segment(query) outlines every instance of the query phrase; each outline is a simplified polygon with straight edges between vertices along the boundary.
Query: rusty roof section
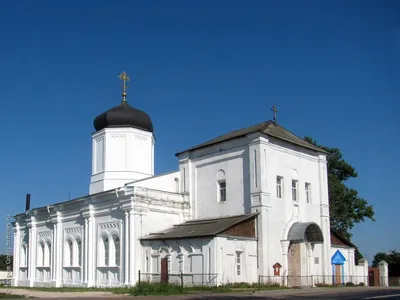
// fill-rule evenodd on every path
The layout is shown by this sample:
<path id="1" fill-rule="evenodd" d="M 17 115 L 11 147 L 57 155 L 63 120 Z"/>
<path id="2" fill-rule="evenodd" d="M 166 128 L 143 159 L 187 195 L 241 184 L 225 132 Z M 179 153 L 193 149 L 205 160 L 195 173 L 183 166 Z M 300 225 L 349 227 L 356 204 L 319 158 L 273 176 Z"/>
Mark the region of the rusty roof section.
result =
<path id="1" fill-rule="evenodd" d="M 256 217 L 260 213 L 249 213 L 251 214 L 238 215 L 226 217 L 203 219 L 190 220 L 180 224 L 175 225 L 163 231 L 155 233 L 152 233 L 142 238 L 141 240 L 155 240 L 178 239 L 196 238 L 203 237 L 210 237 L 215 236 L 222 233 L 228 229 L 236 225 L 252 218 Z"/>
<path id="2" fill-rule="evenodd" d="M 267 121 L 252 126 L 234 131 L 217 137 L 211 140 L 175 154 L 177 156 L 184 153 L 200 149 L 209 146 L 228 141 L 233 139 L 242 137 L 252 133 L 258 132 L 263 133 L 267 135 L 296 145 L 305 148 L 319 152 L 326 153 L 326 151 L 318 147 L 317 147 L 292 133 L 281 126 L 277 124 L 272 121 Z"/>
<path id="3" fill-rule="evenodd" d="M 332 235 L 334 236 L 338 239 L 342 241 L 343 243 L 349 247 L 358 249 L 357 248 L 357 246 L 353 244 L 350 240 L 345 237 L 340 233 L 331 227 L 330 229 L 331 233 L 331 237 Z M 339 246 L 341 245 L 337 245 L 333 243 L 332 244 L 332 245 Z"/>

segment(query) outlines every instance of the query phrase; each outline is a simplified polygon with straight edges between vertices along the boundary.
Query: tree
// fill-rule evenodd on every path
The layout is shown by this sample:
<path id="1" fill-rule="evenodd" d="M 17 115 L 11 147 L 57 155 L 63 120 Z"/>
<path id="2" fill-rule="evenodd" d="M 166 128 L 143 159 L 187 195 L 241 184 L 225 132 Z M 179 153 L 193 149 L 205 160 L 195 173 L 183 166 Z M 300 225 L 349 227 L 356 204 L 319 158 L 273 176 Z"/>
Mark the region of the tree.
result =
<path id="1" fill-rule="evenodd" d="M 306 141 L 324 150 L 328 153 L 327 156 L 328 182 L 331 226 L 345 237 L 350 240 L 352 235 L 350 231 L 356 223 L 364 222 L 367 218 L 375 222 L 373 207 L 364 199 L 358 196 L 358 192 L 355 190 L 346 186 L 345 183 L 348 179 L 358 177 L 356 170 L 348 163 L 344 160 L 340 149 L 336 148 L 331 148 L 324 146 L 318 145 L 316 141 L 310 137 L 305 137 Z"/>
<path id="2" fill-rule="evenodd" d="M 372 264 L 373 267 L 377 267 L 378 265 L 382 260 L 387 262 L 388 264 L 389 273 L 389 277 L 396 277 L 400 276 L 400 253 L 395 250 L 392 251 L 388 253 L 380 252 L 379 252 L 374 255 L 374 258 Z"/>
<path id="3" fill-rule="evenodd" d="M 6 269 L 11 268 L 12 270 L 13 264 L 13 256 L 8 256 L 4 254 L 1 254 L 0 257 L 0 270 L 8 270 Z"/>

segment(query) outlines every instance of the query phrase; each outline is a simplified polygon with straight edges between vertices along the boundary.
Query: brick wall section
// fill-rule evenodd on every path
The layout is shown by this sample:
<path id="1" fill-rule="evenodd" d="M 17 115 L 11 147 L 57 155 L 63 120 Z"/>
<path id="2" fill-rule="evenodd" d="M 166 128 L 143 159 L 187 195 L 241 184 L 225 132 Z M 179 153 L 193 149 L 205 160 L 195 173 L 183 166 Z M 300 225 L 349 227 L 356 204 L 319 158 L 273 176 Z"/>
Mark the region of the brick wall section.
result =
<path id="1" fill-rule="evenodd" d="M 292 287 L 302 286 L 301 285 L 301 255 L 300 250 L 301 252 L 300 244 L 298 243 L 292 243 L 289 247 L 288 256 L 288 285 Z"/>
<path id="2" fill-rule="evenodd" d="M 223 232 L 222 235 L 236 236 L 239 237 L 246 237 L 255 238 L 256 236 L 255 222 L 255 218 L 253 218 L 244 221 L 238 224 L 237 224 Z"/>

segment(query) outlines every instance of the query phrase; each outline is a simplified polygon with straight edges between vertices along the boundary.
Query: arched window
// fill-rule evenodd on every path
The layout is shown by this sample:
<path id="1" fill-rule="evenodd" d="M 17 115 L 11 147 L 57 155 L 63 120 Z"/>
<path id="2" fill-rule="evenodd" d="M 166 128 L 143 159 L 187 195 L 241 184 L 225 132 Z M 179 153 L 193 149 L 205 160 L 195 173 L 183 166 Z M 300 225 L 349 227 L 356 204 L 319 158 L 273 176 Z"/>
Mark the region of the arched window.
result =
<path id="1" fill-rule="evenodd" d="M 184 273 L 184 258 L 183 254 L 179 254 L 177 255 L 178 267 L 178 272 L 182 273 L 183 271 Z"/>
<path id="2" fill-rule="evenodd" d="M 179 180 L 176 176 L 176 178 L 174 178 L 175 183 L 175 187 L 176 193 L 179 193 Z"/>
<path id="3" fill-rule="evenodd" d="M 47 243 L 48 256 L 46 257 L 48 257 L 48 261 L 47 265 L 50 266 L 51 266 L 52 262 L 51 263 L 52 254 L 52 250 L 51 243 L 49 240 Z"/>
<path id="4" fill-rule="evenodd" d="M 119 266 L 120 264 L 120 238 L 118 236 L 114 236 L 113 238 L 114 242 L 114 250 L 115 256 L 114 254 L 115 261 L 115 265 Z"/>
<path id="5" fill-rule="evenodd" d="M 77 256 L 78 262 L 77 260 L 78 266 L 81 266 L 82 258 L 82 246 L 81 239 L 77 238 L 79 239 L 76 239 L 77 249 Z"/>
<path id="6" fill-rule="evenodd" d="M 103 236 L 102 241 L 103 239 L 103 258 L 104 266 L 108 266 L 109 262 L 109 240 L 107 236 Z"/>
<path id="7" fill-rule="evenodd" d="M 217 195 L 218 202 L 225 202 L 227 199 L 227 195 L 226 191 L 227 189 L 226 182 L 226 178 L 224 170 L 223 171 L 222 169 L 217 172 L 216 180 L 217 179 L 218 194 Z"/>
<path id="8" fill-rule="evenodd" d="M 68 239 L 67 242 L 67 250 L 66 263 L 70 265 L 68 266 L 73 266 L 73 245 L 72 240 Z"/>
<path id="9" fill-rule="evenodd" d="M 45 259 L 46 255 L 45 250 L 45 246 L 43 242 L 40 242 L 40 247 L 41 261 L 40 259 L 41 266 L 45 266 Z"/>

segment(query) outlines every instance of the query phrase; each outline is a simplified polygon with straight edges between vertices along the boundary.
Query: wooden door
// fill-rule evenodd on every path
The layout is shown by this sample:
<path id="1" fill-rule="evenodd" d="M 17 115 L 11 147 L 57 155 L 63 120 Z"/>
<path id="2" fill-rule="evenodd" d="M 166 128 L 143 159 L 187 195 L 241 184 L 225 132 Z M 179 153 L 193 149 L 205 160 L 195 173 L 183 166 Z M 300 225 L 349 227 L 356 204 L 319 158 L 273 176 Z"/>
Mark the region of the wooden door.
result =
<path id="1" fill-rule="evenodd" d="M 161 283 L 168 283 L 168 258 L 166 257 L 161 259 Z"/>
<path id="2" fill-rule="evenodd" d="M 339 265 L 335 265 L 335 284 L 341 284 L 342 282 L 342 276 L 341 272 L 342 268 L 341 267 L 343 266 Z"/>
<path id="3" fill-rule="evenodd" d="M 373 286 L 375 285 L 374 276 L 374 271 L 371 271 L 370 269 L 369 274 L 369 286 Z"/>

